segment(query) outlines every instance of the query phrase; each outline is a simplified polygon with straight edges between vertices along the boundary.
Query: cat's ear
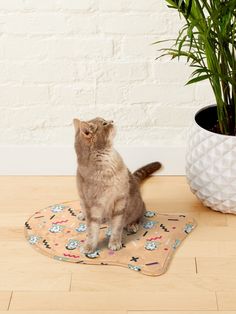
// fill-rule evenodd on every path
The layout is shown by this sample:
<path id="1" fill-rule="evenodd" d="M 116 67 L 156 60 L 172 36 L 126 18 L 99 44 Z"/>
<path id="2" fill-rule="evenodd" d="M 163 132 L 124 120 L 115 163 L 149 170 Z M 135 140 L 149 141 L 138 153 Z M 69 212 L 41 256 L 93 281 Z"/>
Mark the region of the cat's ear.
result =
<path id="1" fill-rule="evenodd" d="M 92 136 L 93 132 L 91 128 L 91 125 L 89 123 L 85 122 L 80 122 L 80 127 L 81 133 L 85 138 L 90 139 Z"/>
<path id="2" fill-rule="evenodd" d="M 73 119 L 74 129 L 75 127 L 75 132 L 77 132 L 79 130 L 80 126 L 81 123 L 79 119 Z"/>

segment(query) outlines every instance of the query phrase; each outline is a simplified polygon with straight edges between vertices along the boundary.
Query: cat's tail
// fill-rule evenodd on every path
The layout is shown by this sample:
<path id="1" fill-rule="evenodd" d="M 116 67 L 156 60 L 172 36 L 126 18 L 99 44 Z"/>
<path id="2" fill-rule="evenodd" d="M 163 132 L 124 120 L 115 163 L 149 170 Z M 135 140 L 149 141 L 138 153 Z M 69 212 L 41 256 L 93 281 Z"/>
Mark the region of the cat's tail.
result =
<path id="1" fill-rule="evenodd" d="M 151 163 L 146 165 L 140 168 L 133 173 L 133 176 L 138 180 L 136 181 L 140 182 L 153 173 L 161 168 L 161 166 L 162 166 L 160 162 L 153 162 Z"/>

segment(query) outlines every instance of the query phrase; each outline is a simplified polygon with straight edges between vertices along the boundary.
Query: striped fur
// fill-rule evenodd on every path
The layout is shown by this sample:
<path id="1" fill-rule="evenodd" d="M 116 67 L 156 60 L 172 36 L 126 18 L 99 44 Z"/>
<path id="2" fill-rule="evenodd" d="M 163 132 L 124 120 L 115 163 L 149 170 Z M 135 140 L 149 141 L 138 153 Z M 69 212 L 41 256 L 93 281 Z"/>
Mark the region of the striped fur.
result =
<path id="1" fill-rule="evenodd" d="M 151 163 L 146 165 L 136 170 L 133 174 L 134 177 L 140 182 L 142 181 L 153 173 L 160 169 L 161 167 L 161 163 L 159 162 L 153 162 Z"/>

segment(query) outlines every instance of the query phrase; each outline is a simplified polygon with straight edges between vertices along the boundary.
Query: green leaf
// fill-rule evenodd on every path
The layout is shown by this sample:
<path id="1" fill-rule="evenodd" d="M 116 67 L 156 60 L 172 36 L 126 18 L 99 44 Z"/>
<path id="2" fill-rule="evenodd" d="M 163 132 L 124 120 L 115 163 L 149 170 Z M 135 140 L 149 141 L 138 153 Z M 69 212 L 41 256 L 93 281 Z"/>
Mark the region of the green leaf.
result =
<path id="1" fill-rule="evenodd" d="M 172 42 L 176 39 L 167 39 L 165 40 L 161 40 L 151 43 L 151 45 L 153 45 L 162 43 L 167 42 L 171 42 L 172 40 Z"/>
<path id="2" fill-rule="evenodd" d="M 187 13 L 186 18 L 188 19 L 191 12 L 192 6 L 192 0 L 189 0 L 189 3 L 187 9 Z"/>
<path id="3" fill-rule="evenodd" d="M 193 79 L 190 80 L 185 84 L 188 85 L 202 81 L 210 78 L 210 75 L 201 75 L 203 76 L 199 76 Z"/>

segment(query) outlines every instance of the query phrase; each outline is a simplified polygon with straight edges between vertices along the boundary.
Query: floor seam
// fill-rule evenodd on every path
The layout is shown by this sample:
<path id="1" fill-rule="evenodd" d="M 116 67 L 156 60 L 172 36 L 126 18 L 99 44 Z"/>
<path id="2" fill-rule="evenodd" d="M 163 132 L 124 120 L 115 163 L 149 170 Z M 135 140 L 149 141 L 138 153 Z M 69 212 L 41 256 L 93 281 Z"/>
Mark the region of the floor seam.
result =
<path id="1" fill-rule="evenodd" d="M 70 274 L 70 281 L 69 292 L 71 292 L 72 282 L 72 271 Z"/>
<path id="2" fill-rule="evenodd" d="M 8 304 L 7 311 L 9 311 L 10 306 L 13 294 L 13 291 L 11 291 L 10 299 Z"/>
<path id="3" fill-rule="evenodd" d="M 197 258 L 196 257 L 194 258 L 195 264 L 195 269 L 197 275 L 198 273 L 198 267 L 197 262 Z"/>
<path id="4" fill-rule="evenodd" d="M 217 311 L 221 311 L 219 309 L 218 299 L 216 290 L 215 293 L 216 301 Z"/>

